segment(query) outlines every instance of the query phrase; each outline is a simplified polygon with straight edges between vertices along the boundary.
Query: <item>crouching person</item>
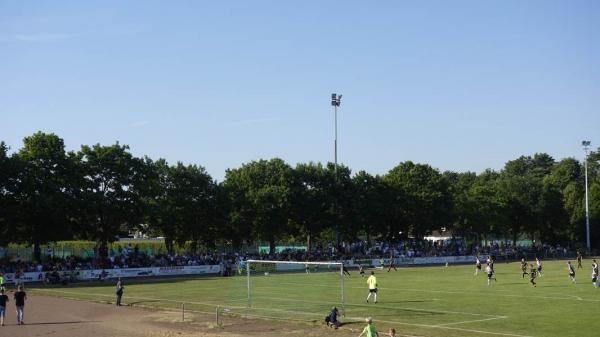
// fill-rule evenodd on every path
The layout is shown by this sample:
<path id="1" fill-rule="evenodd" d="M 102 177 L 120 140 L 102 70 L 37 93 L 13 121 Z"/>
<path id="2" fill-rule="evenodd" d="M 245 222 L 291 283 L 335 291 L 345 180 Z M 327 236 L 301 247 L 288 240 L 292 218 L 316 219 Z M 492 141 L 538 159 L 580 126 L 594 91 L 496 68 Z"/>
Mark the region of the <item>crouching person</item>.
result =
<path id="1" fill-rule="evenodd" d="M 334 306 L 328 315 L 329 316 L 326 316 L 325 320 L 328 326 L 337 329 L 341 324 L 337 318 L 337 317 L 339 314 L 338 309 L 335 307 Z"/>

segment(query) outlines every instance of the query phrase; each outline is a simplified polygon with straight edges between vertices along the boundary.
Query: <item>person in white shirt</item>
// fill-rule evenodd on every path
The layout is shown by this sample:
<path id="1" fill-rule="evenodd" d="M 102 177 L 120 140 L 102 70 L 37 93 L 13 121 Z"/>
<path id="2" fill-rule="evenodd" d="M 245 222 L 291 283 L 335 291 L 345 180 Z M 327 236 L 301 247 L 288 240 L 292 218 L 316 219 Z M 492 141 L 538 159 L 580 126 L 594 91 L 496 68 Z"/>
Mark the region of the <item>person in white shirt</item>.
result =
<path id="1" fill-rule="evenodd" d="M 490 285 L 493 277 L 493 270 L 490 265 L 491 264 L 486 264 L 486 270 L 485 268 L 487 275 L 487 284 Z"/>
<path id="2" fill-rule="evenodd" d="M 593 259 L 592 268 L 592 282 L 595 288 L 598 288 L 598 272 L 599 274 L 598 268 L 598 264 L 595 259 L 594 261 Z"/>
<path id="3" fill-rule="evenodd" d="M 569 260 L 567 263 L 567 266 L 569 274 L 569 279 L 574 283 L 572 284 L 576 284 L 575 275 L 575 269 Z"/>
<path id="4" fill-rule="evenodd" d="M 537 271 L 539 276 L 541 277 L 543 276 L 542 267 L 542 263 L 540 259 L 536 257 Z"/>

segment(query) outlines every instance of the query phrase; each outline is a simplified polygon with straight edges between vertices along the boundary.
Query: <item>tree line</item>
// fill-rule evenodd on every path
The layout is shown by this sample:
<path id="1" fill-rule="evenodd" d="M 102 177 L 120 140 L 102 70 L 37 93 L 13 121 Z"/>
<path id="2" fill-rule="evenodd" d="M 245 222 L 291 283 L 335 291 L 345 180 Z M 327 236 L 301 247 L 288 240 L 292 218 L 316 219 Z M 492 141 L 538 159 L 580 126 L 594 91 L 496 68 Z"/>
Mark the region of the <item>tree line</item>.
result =
<path id="1" fill-rule="evenodd" d="M 255 242 L 268 242 L 273 250 L 277 242 L 292 240 L 306 242 L 310 247 L 317 243 L 372 238 L 393 242 L 411 237 L 421 238 L 431 232 L 445 230 L 475 243 L 490 239 L 503 239 L 515 242 L 522 237 L 538 243 L 559 244 L 581 247 L 585 244 L 584 164 L 571 157 L 557 161 L 545 153 L 519 157 L 506 163 L 500 171 L 487 170 L 479 174 L 471 172 L 442 172 L 426 164 L 402 162 L 383 175 L 372 175 L 364 171 L 354 173 L 344 165 L 301 163 L 293 167 L 279 158 L 253 161 L 227 171 L 222 182 L 215 181 L 202 166 L 179 163 L 172 165 L 163 160 L 132 156 L 127 145 L 84 145 L 76 152 L 66 152 L 63 139 L 56 135 L 38 132 L 24 139 L 22 147 L 11 153 L 4 142 L 0 142 L 0 246 L 11 242 L 32 244 L 38 259 L 41 245 L 61 240 L 82 239 L 96 241 L 100 254 L 107 255 L 106 245 L 133 230 L 163 236 L 169 251 L 176 244 L 191 243 L 193 249 L 226 244 L 235 248 Z M 588 158 L 592 247 L 598 247 L 600 240 L 600 151 L 594 151 Z"/>

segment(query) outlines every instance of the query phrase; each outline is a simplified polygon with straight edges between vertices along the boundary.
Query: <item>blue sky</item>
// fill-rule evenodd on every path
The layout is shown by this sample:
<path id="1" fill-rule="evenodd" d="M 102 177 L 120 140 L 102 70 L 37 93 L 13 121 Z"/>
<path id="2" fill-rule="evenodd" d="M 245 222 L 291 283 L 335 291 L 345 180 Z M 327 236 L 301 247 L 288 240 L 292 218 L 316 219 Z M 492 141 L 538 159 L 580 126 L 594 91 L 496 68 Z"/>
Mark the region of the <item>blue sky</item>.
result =
<path id="1" fill-rule="evenodd" d="M 374 174 L 384 173 L 403 160 L 427 163 L 442 170 L 479 172 L 487 168 L 500 169 L 505 162 L 527 153 L 546 152 L 557 158 L 582 157 L 581 140 L 588 139 L 600 146 L 600 1 L 277 1 L 0 1 L 0 138 L 17 150 L 23 138 L 36 131 L 53 132 L 64 138 L 69 150 L 77 150 L 81 144 L 129 144 L 133 154 L 202 165 L 219 181 L 227 169 L 255 159 L 280 157 L 293 165 L 300 162 L 333 160 L 333 113 L 328 101 L 332 92 L 344 94 L 339 114 L 339 160 L 356 171 L 364 169 Z"/>

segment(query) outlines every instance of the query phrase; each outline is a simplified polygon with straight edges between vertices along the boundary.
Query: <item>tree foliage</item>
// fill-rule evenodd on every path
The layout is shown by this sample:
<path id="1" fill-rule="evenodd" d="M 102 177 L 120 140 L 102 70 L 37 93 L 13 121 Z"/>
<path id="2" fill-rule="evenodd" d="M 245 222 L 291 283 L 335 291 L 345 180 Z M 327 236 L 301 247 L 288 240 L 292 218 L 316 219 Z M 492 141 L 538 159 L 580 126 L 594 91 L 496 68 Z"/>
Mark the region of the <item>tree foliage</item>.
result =
<path id="1" fill-rule="evenodd" d="M 24 139 L 23 146 L 12 154 L 6 143 L 0 142 L 0 244 L 13 242 L 34 244 L 38 256 L 40 245 L 58 240 L 83 239 L 96 241 L 100 254 L 106 255 L 107 244 L 134 230 L 164 237 L 169 250 L 173 253 L 173 243 L 190 244 L 192 249 L 226 243 L 237 248 L 256 242 L 268 242 L 272 251 L 278 241 L 293 239 L 306 241 L 311 248 L 319 244 L 367 237 L 390 241 L 408 237 L 422 237 L 433 232 L 445 230 L 479 244 L 491 238 L 516 240 L 526 237 L 542 243 L 583 245 L 585 241 L 584 164 L 572 157 L 558 161 L 544 153 L 512 159 L 499 171 L 487 170 L 478 174 L 470 172 L 441 172 L 431 166 L 408 161 L 400 163 L 383 176 L 375 176 L 363 171 L 354 173 L 344 165 L 301 163 L 292 167 L 279 158 L 254 161 L 226 171 L 225 180 L 217 184 L 202 166 L 179 163 L 171 165 L 163 159 L 140 158 L 131 154 L 128 147 L 120 144 L 84 146 L 77 152 L 66 152 L 63 140 L 56 135 L 39 132 Z M 589 154 L 588 166 L 592 245 L 598 248 L 600 240 L 600 152 L 594 151 Z"/>

